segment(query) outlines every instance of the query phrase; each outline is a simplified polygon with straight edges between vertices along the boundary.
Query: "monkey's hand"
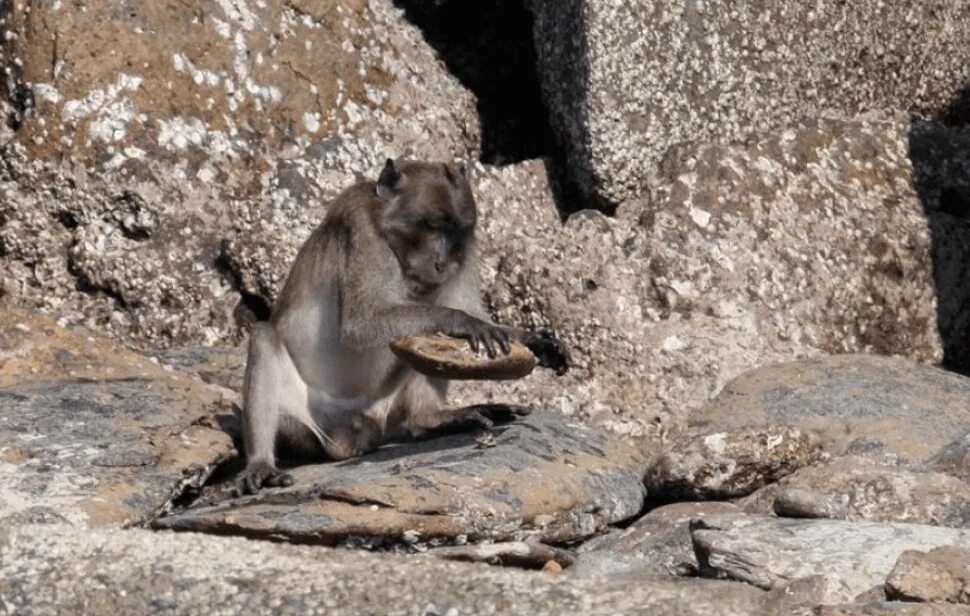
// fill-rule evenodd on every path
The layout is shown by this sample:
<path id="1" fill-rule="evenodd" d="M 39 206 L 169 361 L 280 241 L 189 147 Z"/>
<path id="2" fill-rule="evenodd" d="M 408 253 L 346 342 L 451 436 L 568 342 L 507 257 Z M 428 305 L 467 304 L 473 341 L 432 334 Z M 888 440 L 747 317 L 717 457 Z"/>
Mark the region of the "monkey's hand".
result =
<path id="1" fill-rule="evenodd" d="M 568 350 L 565 346 L 555 335 L 551 330 L 543 329 L 528 335 L 523 342 L 536 357 L 539 365 L 545 367 L 553 369 L 557 375 L 561 376 L 567 372 L 570 361 Z"/>
<path id="2" fill-rule="evenodd" d="M 238 495 L 254 494 L 264 487 L 284 487 L 291 486 L 294 481 L 292 475 L 281 471 L 271 464 L 264 462 L 255 462 L 248 465 L 239 478 L 236 489 Z"/>
<path id="3" fill-rule="evenodd" d="M 473 352 L 477 353 L 480 348 L 484 348 L 489 358 L 493 358 L 497 356 L 496 348 L 503 354 L 509 354 L 511 346 L 512 335 L 504 328 L 469 316 L 460 320 L 446 332 L 447 335 L 467 340 Z"/>

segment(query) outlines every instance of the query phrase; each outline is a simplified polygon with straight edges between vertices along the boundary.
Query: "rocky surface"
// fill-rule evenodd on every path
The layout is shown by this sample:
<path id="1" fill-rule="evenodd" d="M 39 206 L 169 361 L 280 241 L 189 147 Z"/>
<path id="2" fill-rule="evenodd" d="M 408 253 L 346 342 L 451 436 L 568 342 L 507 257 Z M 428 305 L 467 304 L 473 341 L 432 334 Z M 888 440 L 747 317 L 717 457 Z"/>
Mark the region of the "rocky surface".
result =
<path id="1" fill-rule="evenodd" d="M 608 576 L 655 576 L 659 575 L 682 576 L 694 576 L 697 572 L 697 563 L 692 544 L 689 526 L 690 519 L 707 515 L 741 513 L 741 509 L 731 503 L 711 501 L 707 502 L 684 502 L 662 506 L 652 510 L 626 528 L 613 530 L 608 533 L 585 542 L 578 550 L 576 561 L 568 570 L 568 575 L 585 576 L 593 575 Z"/>
<path id="2" fill-rule="evenodd" d="M 665 500 L 726 499 L 747 495 L 763 486 L 777 481 L 802 467 L 822 460 L 824 456 L 818 437 L 797 429 L 781 425 L 713 433 L 672 444 L 669 450 L 653 461 L 646 475 L 645 482 L 652 498 Z"/>
<path id="3" fill-rule="evenodd" d="M 902 359 L 874 356 L 848 355 L 800 361 L 756 369 L 734 379 L 711 403 L 692 415 L 691 422 L 703 431 L 733 429 L 748 425 L 789 425 L 817 434 L 822 440 L 825 449 L 834 454 L 850 453 L 894 460 L 926 461 L 950 442 L 963 436 L 970 428 L 970 379 L 935 367 L 923 366 Z"/>
<path id="4" fill-rule="evenodd" d="M 50 319 L 8 309 L 0 313 L 0 524 L 65 521 L 79 526 L 116 525 L 143 522 L 164 511 L 186 486 L 200 486 L 219 463 L 235 452 L 230 437 L 218 426 L 219 416 L 228 410 L 231 392 L 173 373 L 96 335 L 60 328 Z"/>
<path id="5" fill-rule="evenodd" d="M 970 549 L 945 546 L 927 552 L 907 551 L 902 554 L 886 581 L 887 595 L 891 598 L 903 601 L 914 601 L 970 604 Z"/>
<path id="6" fill-rule="evenodd" d="M 618 430 L 638 434 L 669 431 L 689 412 L 715 396 L 730 379 L 754 367 L 817 355 L 859 352 L 906 356 L 919 362 L 958 361 L 967 330 L 957 306 L 966 301 L 970 234 L 965 219 L 942 212 L 943 186 L 965 183 L 970 167 L 970 133 L 956 129 L 912 127 L 909 117 L 898 115 L 805 123 L 788 130 L 760 135 L 741 145 L 686 145 L 671 155 L 651 200 L 624 203 L 614 219 L 589 211 L 573 214 L 561 228 L 540 226 L 533 208 L 505 208 L 502 218 L 519 221 L 517 228 L 549 230 L 508 250 L 483 241 L 482 256 L 490 310 L 500 321 L 553 327 L 571 350 L 573 368 L 562 380 L 537 372 L 528 379 L 499 388 Z M 922 143 L 918 175 L 911 154 L 911 141 Z"/>
<path id="7" fill-rule="evenodd" d="M 825 116 L 842 117 L 888 108 L 942 114 L 970 79 L 970 18 L 965 3 L 946 0 L 898 2 L 890 6 L 876 0 L 829 4 L 693 4 L 674 1 L 617 3 L 606 0 L 529 0 L 536 17 L 534 30 L 542 89 L 559 142 L 567 151 L 570 172 L 585 191 L 604 203 L 616 204 L 645 194 L 654 167 L 671 146 L 688 140 L 737 142 L 757 132 L 784 128 L 801 121 Z"/>
<path id="8" fill-rule="evenodd" d="M 491 539 L 495 540 L 524 539 L 560 543 L 586 538 L 610 524 L 635 516 L 641 508 L 645 494 L 641 479 L 645 463 L 636 449 L 600 431 L 572 423 L 557 413 L 538 412 L 482 434 L 472 433 L 448 436 L 413 444 L 386 447 L 374 453 L 344 462 L 293 467 L 294 486 L 264 491 L 257 495 L 224 500 L 231 486 L 215 486 L 194 508 L 154 521 L 157 528 L 228 533 L 305 542 L 334 544 L 350 540 L 370 545 Z"/>
<path id="9" fill-rule="evenodd" d="M 738 503 L 748 512 L 773 513 L 789 517 L 822 518 L 929 524 L 962 528 L 970 527 L 970 486 L 953 476 L 935 472 L 922 472 L 876 462 L 863 457 L 853 456 L 833 460 L 829 463 L 802 469 L 772 485 L 766 487 Z"/>
<path id="10" fill-rule="evenodd" d="M 692 535 L 702 574 L 709 576 L 723 576 L 744 581 L 764 589 L 783 587 L 797 579 L 816 578 L 820 585 L 815 598 L 817 603 L 830 604 L 853 601 L 862 594 L 883 583 L 899 557 L 905 550 L 926 550 L 946 545 L 970 548 L 970 530 L 911 524 L 886 524 L 824 520 L 801 520 L 738 514 L 702 517 L 692 522 Z"/>
<path id="11" fill-rule="evenodd" d="M 476 562 L 536 569 L 552 572 L 558 572 L 575 564 L 575 556 L 566 550 L 532 542 L 503 542 L 501 543 L 483 543 L 471 545 L 439 547 L 427 551 L 430 555 L 448 560 Z"/>
<path id="12" fill-rule="evenodd" d="M 970 613 L 970 609 L 965 606 L 938 604 L 929 604 L 898 602 L 879 602 L 867 604 L 846 604 L 834 606 L 823 606 L 811 613 L 815 616 L 966 616 Z"/>
<path id="13" fill-rule="evenodd" d="M 283 614 L 354 615 L 370 611 L 397 616 L 412 615 L 534 614 L 556 616 L 564 613 L 609 614 L 653 614 L 661 616 L 743 616 L 761 614 L 762 591 L 747 585 L 716 581 L 642 580 L 634 586 L 619 580 L 572 580 L 556 576 L 461 563 L 313 547 L 280 545 L 236 538 L 140 531 L 93 531 L 80 536 L 73 528 L 37 526 L 0 529 L 0 584 L 4 590 L 4 609 L 14 613 L 32 612 L 171 613 L 273 612 Z"/>
<path id="14" fill-rule="evenodd" d="M 511 342 L 509 353 L 502 353 L 500 348 L 493 349 L 499 353 L 494 357 L 488 357 L 485 347 L 480 347 L 477 352 L 471 350 L 467 340 L 442 336 L 409 336 L 394 341 L 391 345 L 392 352 L 417 371 L 435 377 L 449 379 L 491 380 L 501 380 L 522 378 L 532 372 L 536 364 L 536 359 L 527 347 L 517 342 Z"/>
<path id="15" fill-rule="evenodd" d="M 315 166 L 318 173 L 339 175 L 370 170 L 386 156 L 410 152 L 435 159 L 469 155 L 477 147 L 478 129 L 473 97 L 449 74 L 416 28 L 408 24 L 390 2 L 345 0 L 322 6 L 300 0 L 225 3 L 209 0 L 189 11 L 178 5 L 145 5 L 121 11 L 109 6 L 48 5 L 13 5 L 4 11 L 3 64 L 10 66 L 15 88 L 30 92 L 14 120 L 16 137 L 32 160 L 68 160 L 84 166 L 150 181 L 158 171 L 189 184 L 219 184 L 222 194 L 238 196 L 259 189 L 264 174 L 276 169 L 276 181 L 296 199 L 319 190 L 294 174 L 294 167 Z"/>

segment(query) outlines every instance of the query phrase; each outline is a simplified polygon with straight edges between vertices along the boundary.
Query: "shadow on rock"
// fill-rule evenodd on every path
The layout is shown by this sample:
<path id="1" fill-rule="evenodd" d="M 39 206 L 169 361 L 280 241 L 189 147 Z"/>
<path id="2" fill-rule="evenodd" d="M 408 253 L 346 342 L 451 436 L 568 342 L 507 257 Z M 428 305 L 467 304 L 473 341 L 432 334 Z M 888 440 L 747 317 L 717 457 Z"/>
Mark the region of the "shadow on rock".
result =
<path id="1" fill-rule="evenodd" d="M 970 374 L 970 297 L 966 291 L 970 286 L 970 203 L 970 85 L 937 120 L 915 117 L 911 120 L 909 140 L 909 155 L 913 166 L 914 184 L 926 214 L 930 230 L 934 280 L 937 296 L 937 320 L 944 353 L 943 367 L 965 374 Z"/>

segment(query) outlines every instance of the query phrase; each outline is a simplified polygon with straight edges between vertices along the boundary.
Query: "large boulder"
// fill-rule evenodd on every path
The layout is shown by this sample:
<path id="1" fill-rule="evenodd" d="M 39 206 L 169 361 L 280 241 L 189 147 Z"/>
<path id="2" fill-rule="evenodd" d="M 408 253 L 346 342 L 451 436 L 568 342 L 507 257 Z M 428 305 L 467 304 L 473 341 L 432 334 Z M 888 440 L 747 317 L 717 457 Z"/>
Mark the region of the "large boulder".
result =
<path id="1" fill-rule="evenodd" d="M 550 407 L 601 421 L 615 430 L 641 433 L 664 428 L 716 395 L 730 379 L 753 367 L 826 354 L 862 352 L 905 356 L 920 362 L 962 364 L 969 349 L 967 319 L 958 308 L 970 299 L 970 270 L 960 265 L 970 260 L 970 226 L 958 209 L 960 191 L 970 188 L 970 131 L 912 122 L 905 114 L 841 121 L 811 121 L 794 128 L 758 136 L 745 145 L 686 145 L 667 159 L 664 175 L 651 200 L 626 202 L 613 219 L 589 210 L 572 215 L 561 228 L 539 220 L 531 206 L 502 209 L 502 219 L 518 220 L 517 238 L 538 227 L 549 230 L 539 237 L 509 245 L 489 236 L 482 249 L 490 308 L 501 321 L 556 327 L 572 351 L 574 368 L 561 380 L 539 370 L 526 380 L 498 388 L 507 395 L 544 400 Z"/>
<path id="2" fill-rule="evenodd" d="M 970 378 L 931 366 L 920 365 L 906 359 L 865 355 L 842 355 L 779 364 L 751 370 L 732 380 L 713 401 L 694 412 L 690 421 L 697 431 L 730 430 L 746 426 L 787 425 L 817 434 L 828 451 L 834 454 L 855 454 L 917 462 L 927 461 L 945 447 L 970 432 Z"/>
<path id="3" fill-rule="evenodd" d="M 120 8 L 110 4 L 83 5 L 48 3 L 41 5 L 9 4 L 1 16 L 4 35 L 2 62 L 9 72 L 11 90 L 24 92 L 11 120 L 30 160 L 68 160 L 97 171 L 116 171 L 118 178 L 166 175 L 173 188 L 180 181 L 192 186 L 218 185 L 224 196 L 252 193 L 267 179 L 262 174 L 277 166 L 276 159 L 305 155 L 312 144 L 318 171 L 345 175 L 368 170 L 384 155 L 413 152 L 434 158 L 461 157 L 475 150 L 478 130 L 473 98 L 447 73 L 417 29 L 407 23 L 390 3 L 366 0 L 344 0 L 319 5 L 305 0 L 226 3 L 212 0 L 189 7 L 174 1 Z M 286 159 L 284 168 L 300 162 Z"/>
<path id="4" fill-rule="evenodd" d="M 363 175 L 375 176 L 387 155 L 446 160 L 477 157 L 479 128 L 474 98 L 450 75 L 420 34 L 391 3 L 380 0 L 351 0 L 322 4 L 274 1 L 256 3 L 206 2 L 193 6 L 168 1 L 123 8 L 108 4 L 8 3 L 0 7 L 0 63 L 13 105 L 0 124 L 0 252 L 7 264 L 0 276 L 0 294 L 131 340 L 206 343 L 237 340 L 252 316 L 265 316 L 294 252 L 325 212 L 325 201 Z"/>
<path id="5" fill-rule="evenodd" d="M 670 146 L 688 140 L 736 142 L 760 131 L 777 129 L 820 116 L 846 117 L 872 110 L 891 108 L 933 113 L 943 111 L 970 79 L 970 7 L 958 0 L 908 1 L 888 4 L 875 0 L 846 3 L 688 3 L 670 0 L 633 2 L 530 0 L 535 16 L 534 32 L 542 89 L 559 142 L 566 150 L 570 173 L 593 201 L 614 205 L 645 193 L 653 169 Z"/>
<path id="6" fill-rule="evenodd" d="M 740 501 L 746 511 L 794 517 L 914 523 L 955 527 L 970 527 L 970 487 L 958 478 L 935 472 L 921 472 L 874 462 L 863 457 L 851 456 L 836 459 L 826 464 L 801 469 L 794 473 Z"/>

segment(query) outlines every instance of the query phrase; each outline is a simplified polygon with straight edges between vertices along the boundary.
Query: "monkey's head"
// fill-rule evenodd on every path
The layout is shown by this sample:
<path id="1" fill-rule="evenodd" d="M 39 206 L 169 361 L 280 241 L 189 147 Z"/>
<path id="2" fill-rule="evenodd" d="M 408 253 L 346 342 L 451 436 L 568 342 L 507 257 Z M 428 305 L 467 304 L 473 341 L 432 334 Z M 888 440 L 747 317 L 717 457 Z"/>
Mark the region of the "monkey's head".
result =
<path id="1" fill-rule="evenodd" d="M 398 162 L 388 159 L 375 188 L 376 196 L 383 202 L 378 219 L 378 230 L 397 258 L 404 278 L 412 294 L 418 296 L 430 294 L 455 277 L 465 265 L 467 257 L 472 251 L 477 213 L 465 167 L 440 163 Z"/>

